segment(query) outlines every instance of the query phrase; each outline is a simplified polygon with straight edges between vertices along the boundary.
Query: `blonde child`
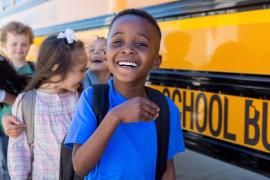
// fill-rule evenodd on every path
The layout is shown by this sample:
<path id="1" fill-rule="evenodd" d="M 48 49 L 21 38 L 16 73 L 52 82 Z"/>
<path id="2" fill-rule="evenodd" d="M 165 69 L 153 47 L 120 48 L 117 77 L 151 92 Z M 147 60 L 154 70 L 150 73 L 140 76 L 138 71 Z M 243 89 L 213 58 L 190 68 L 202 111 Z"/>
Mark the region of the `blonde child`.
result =
<path id="1" fill-rule="evenodd" d="M 30 46 L 33 41 L 33 34 L 32 29 L 28 26 L 19 22 L 12 21 L 1 28 L 0 31 L 1 35 L 0 36 L 1 50 L 4 52 L 1 52 L 2 56 L 9 61 L 9 62 L 19 75 L 33 75 L 33 65 L 27 63 L 25 59 L 28 53 Z M 11 113 L 11 106 L 14 102 L 16 98 L 15 94 L 1 87 L 0 88 L 0 94 L 2 94 L 1 102 L 4 104 L 0 108 L 0 167 L 1 165 L 0 172 L 0 178 L 5 180 L 9 179 L 7 170 L 6 159 L 6 155 L 7 143 L 8 137 L 4 133 L 2 126 L 2 117 Z M 14 79 L 12 80 L 15 81 L 9 83 L 19 83 Z M 23 128 L 23 125 L 17 125 L 19 126 Z M 4 76 L 12 76 L 8 74 Z M 4 77 L 1 79 L 8 78 Z"/>
<path id="2" fill-rule="evenodd" d="M 84 89 L 93 85 L 94 84 L 106 84 L 111 76 L 107 65 L 106 58 L 106 49 L 107 39 L 106 39 L 102 37 L 97 37 L 90 46 L 88 51 L 89 57 L 88 65 L 89 69 L 86 72 L 84 81 L 83 86 L 84 84 Z"/>
<path id="3" fill-rule="evenodd" d="M 32 29 L 28 26 L 19 22 L 13 21 L 3 26 L 0 30 L 0 39 L 2 50 L 1 55 L 6 58 L 19 75 L 33 76 L 34 68 L 34 64 L 26 61 L 26 57 L 29 51 L 30 46 L 33 42 L 33 34 Z M 8 92 L 0 87 L 0 91 L 1 91 L 3 96 L 2 101 L 5 105 L 0 108 L 0 122 L 1 132 L 4 133 L 2 126 L 2 117 L 11 113 L 11 106 L 14 102 L 16 98 L 15 95 Z M 16 125 L 16 121 L 12 122 L 8 122 L 12 125 L 12 124 Z M 19 128 L 23 128 L 22 126 L 18 125 Z"/>
<path id="4" fill-rule="evenodd" d="M 1 38 L 0 40 L 4 55 L 9 59 L 11 63 L 19 74 L 33 74 L 33 68 L 32 64 L 26 61 L 26 57 L 29 51 L 30 47 L 33 42 L 33 34 L 32 29 L 28 26 L 22 23 L 14 21 L 12 21 L 1 28 Z"/>
<path id="5" fill-rule="evenodd" d="M 16 138 L 10 138 L 8 149 L 8 168 L 10 173 L 11 179 L 16 179 L 25 180 L 30 177 L 35 180 L 44 179 L 59 179 L 60 148 L 62 140 L 66 134 L 68 128 L 77 102 L 78 96 L 77 90 L 84 75 L 85 69 L 87 62 L 87 56 L 82 42 L 76 39 L 72 30 L 66 30 L 65 33 L 60 33 L 58 36 L 54 35 L 47 37 L 41 45 L 37 61 L 36 72 L 26 90 L 35 90 L 36 96 L 34 118 L 34 144 L 33 155 L 30 151 L 25 131 Z M 21 99 L 24 94 L 20 94 L 17 98 L 12 109 L 12 114 L 21 122 L 23 122 L 22 115 L 22 106 Z M 30 161 L 32 154 L 33 156 L 34 162 Z"/>

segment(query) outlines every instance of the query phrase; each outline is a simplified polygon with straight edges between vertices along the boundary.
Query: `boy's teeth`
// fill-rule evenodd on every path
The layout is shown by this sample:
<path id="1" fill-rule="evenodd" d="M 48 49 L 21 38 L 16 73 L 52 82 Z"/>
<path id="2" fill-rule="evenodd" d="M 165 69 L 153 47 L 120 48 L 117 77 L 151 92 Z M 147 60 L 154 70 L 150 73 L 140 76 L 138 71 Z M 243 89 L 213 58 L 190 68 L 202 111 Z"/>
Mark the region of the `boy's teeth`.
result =
<path id="1" fill-rule="evenodd" d="M 138 65 L 136 63 L 132 62 L 119 62 L 118 64 L 121 66 L 130 66 L 135 67 Z"/>

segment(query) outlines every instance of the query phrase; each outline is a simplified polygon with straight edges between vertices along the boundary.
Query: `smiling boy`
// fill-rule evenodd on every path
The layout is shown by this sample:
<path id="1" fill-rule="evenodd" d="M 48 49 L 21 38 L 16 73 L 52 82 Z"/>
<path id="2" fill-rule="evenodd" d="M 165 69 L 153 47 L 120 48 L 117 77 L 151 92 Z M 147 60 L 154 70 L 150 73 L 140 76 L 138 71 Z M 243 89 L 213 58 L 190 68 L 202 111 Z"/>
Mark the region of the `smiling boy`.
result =
<path id="1" fill-rule="evenodd" d="M 109 82 L 109 108 L 108 112 L 97 128 L 96 118 L 92 108 L 93 90 L 90 88 L 83 92 L 81 97 L 65 142 L 66 146 L 73 147 L 73 162 L 75 170 L 78 174 L 86 179 L 114 179 L 145 180 L 158 179 L 155 176 L 157 157 L 157 137 L 155 120 L 159 115 L 160 108 L 153 101 L 149 100 L 145 85 L 146 78 L 150 70 L 157 69 L 160 65 L 162 58 L 159 54 L 159 49 L 161 37 L 161 33 L 159 27 L 153 17 L 142 10 L 130 9 L 121 12 L 113 18 L 109 30 L 107 48 L 107 64 L 114 77 Z M 179 110 L 169 98 L 166 98 L 169 108 L 170 118 L 169 139 L 166 169 L 161 179 L 175 179 L 175 173 L 173 159 L 176 153 L 184 151 L 184 145 L 180 122 Z"/>

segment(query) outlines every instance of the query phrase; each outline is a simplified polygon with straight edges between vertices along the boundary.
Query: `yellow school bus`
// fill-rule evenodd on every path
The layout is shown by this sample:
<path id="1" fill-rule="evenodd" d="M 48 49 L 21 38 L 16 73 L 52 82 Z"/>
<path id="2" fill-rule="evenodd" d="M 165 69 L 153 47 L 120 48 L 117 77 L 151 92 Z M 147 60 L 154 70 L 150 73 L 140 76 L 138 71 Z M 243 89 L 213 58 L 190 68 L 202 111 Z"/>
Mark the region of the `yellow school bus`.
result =
<path id="1" fill-rule="evenodd" d="M 270 55 L 270 0 L 184 0 L 180 1 L 164 0 L 144 0 L 140 1 L 122 0 L 85 0 L 71 1 L 57 0 L 53 1 L 37 0 L 31 9 L 23 9 L 15 14 L 10 8 L 2 9 L 0 25 L 10 20 L 20 20 L 29 24 L 34 28 L 36 38 L 29 57 L 34 59 L 39 45 L 45 36 L 71 28 L 77 32 L 79 38 L 87 43 L 96 36 L 106 36 L 110 21 L 116 12 L 128 8 L 141 8 L 152 14 L 158 21 L 162 31 L 161 53 L 163 57 L 161 68 L 149 74 L 148 83 L 168 96 L 176 103 L 181 112 L 181 122 L 184 133 L 186 146 L 193 149 L 235 164 L 240 165 L 270 177 Z"/>

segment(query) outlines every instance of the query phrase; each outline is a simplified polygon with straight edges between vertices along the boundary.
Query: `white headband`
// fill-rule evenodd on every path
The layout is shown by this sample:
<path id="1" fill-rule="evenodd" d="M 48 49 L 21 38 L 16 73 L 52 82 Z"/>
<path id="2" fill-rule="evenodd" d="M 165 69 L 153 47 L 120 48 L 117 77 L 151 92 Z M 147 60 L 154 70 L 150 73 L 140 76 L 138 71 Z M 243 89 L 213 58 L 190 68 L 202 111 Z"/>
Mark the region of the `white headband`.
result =
<path id="1" fill-rule="evenodd" d="M 76 43 L 77 39 L 73 30 L 71 29 L 66 29 L 65 32 L 63 32 L 59 33 L 57 37 L 58 39 L 62 39 L 66 38 L 66 39 L 68 43 L 68 44 L 72 44 L 75 40 Z"/>

